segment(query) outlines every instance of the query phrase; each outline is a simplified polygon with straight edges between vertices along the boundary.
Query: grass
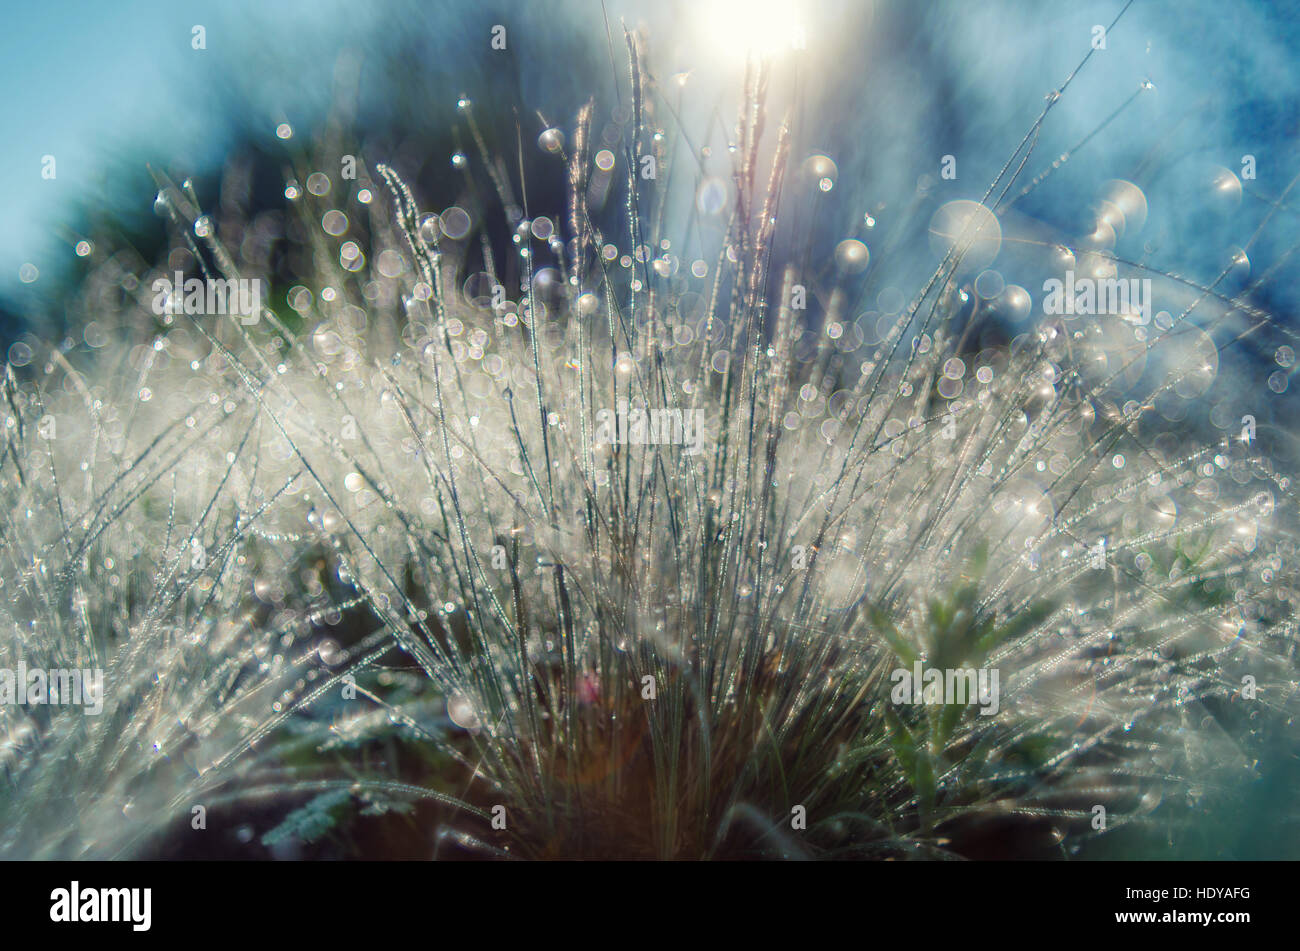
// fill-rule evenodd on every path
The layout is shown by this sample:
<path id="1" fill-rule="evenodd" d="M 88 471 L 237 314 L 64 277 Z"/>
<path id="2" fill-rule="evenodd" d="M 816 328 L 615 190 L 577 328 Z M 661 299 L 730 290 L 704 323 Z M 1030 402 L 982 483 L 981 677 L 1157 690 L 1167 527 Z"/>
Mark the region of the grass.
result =
<path id="1" fill-rule="evenodd" d="M 1165 325 L 1138 329 L 1125 316 L 1043 320 L 1003 343 L 985 343 L 995 318 L 973 306 L 968 257 L 988 248 L 987 213 L 966 212 L 940 237 L 940 264 L 873 345 L 860 338 L 851 301 L 865 290 L 854 248 L 811 266 L 777 226 L 798 193 L 788 124 L 768 122 L 761 69 L 748 78 L 727 202 L 714 217 L 696 209 L 680 237 L 664 221 L 670 182 L 696 183 L 689 155 L 675 160 L 654 122 L 658 86 L 629 37 L 631 116 L 610 180 L 595 188 L 590 106 L 581 110 L 560 156 L 566 205 L 532 217 L 477 129 L 472 105 L 462 110 L 484 183 L 465 233 L 451 217 L 423 215 L 399 171 L 381 164 L 327 197 L 298 193 L 285 212 L 301 239 L 292 275 L 277 274 L 263 321 L 141 315 L 153 272 L 121 282 L 114 320 L 126 333 L 82 360 L 58 347 L 7 368 L 2 491 L 3 657 L 108 669 L 109 698 L 98 720 L 66 708 L 3 708 L 6 855 L 132 855 L 178 835 L 196 803 L 217 811 L 268 801 L 298 805 L 263 842 L 316 841 L 364 808 L 409 826 L 429 853 L 536 858 L 931 858 L 997 854 L 991 838 L 1024 839 L 1023 852 L 1067 855 L 1132 822 L 1174 841 L 1207 805 L 1235 795 L 1267 742 L 1293 750 L 1294 622 L 1280 589 L 1293 551 L 1291 481 L 1254 447 L 1155 411 L 1167 397 L 1197 402 L 1208 384 L 1200 350 L 1238 339 L 1233 312 L 1268 318 L 1208 283 Z M 250 220 L 196 229 L 198 197 L 159 171 L 159 204 L 189 270 L 234 278 L 256 273 L 226 235 L 252 232 Z M 889 675 L 918 661 L 929 667 L 993 667 L 1001 673 L 998 713 L 982 716 L 974 704 L 896 705 Z M 621 405 L 703 412 L 707 437 L 698 456 L 679 443 L 600 443 L 597 413 Z M 651 188 L 635 174 L 649 154 L 675 178 Z M 505 256 L 484 236 L 492 213 L 514 234 Z M 1079 263 L 1127 274 L 1128 264 L 1080 248 Z M 323 212 L 343 208 L 346 228 L 322 229 Z M 984 200 L 1016 181 L 1011 161 Z M 338 161 L 322 153 L 296 179 Z"/>

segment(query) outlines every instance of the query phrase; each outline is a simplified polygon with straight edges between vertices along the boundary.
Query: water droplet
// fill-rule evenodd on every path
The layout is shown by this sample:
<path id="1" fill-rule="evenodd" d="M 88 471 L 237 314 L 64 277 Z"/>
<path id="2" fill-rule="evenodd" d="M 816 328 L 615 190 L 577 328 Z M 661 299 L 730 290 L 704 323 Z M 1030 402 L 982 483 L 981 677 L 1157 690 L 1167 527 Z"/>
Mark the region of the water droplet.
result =
<path id="1" fill-rule="evenodd" d="M 562 151 L 564 144 L 564 136 L 561 130 L 557 128 L 548 128 L 539 135 L 538 142 L 539 148 L 546 152 L 554 154 Z"/>

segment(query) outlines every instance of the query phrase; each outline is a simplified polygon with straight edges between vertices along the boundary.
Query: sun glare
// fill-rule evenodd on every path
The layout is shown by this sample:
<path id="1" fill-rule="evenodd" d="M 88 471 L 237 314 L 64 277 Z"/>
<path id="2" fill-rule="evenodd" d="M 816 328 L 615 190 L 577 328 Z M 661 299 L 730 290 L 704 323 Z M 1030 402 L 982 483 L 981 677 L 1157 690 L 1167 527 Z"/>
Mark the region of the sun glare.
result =
<path id="1" fill-rule="evenodd" d="M 733 60 L 742 62 L 749 57 L 772 58 L 794 49 L 803 49 L 806 39 L 798 4 L 787 0 L 710 0 L 703 7 L 702 27 L 706 41 L 712 49 Z"/>

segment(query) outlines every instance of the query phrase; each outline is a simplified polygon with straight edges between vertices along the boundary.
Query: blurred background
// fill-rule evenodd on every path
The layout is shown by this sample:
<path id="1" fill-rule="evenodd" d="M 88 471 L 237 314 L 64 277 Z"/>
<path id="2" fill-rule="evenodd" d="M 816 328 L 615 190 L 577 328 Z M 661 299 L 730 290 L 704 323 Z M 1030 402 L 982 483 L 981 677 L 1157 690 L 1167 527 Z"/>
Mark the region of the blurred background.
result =
<path id="1" fill-rule="evenodd" d="M 62 332 L 67 289 L 93 261 L 77 258 L 76 242 L 100 233 L 125 237 L 146 252 L 164 233 L 150 209 L 155 188 L 144 165 L 213 184 L 232 154 L 251 154 L 271 172 L 285 166 L 285 146 L 274 130 L 287 121 L 300 141 L 321 132 L 332 111 L 362 139 L 371 164 L 405 151 L 425 162 L 429 187 L 448 177 L 456 99 L 473 97 L 492 144 L 512 147 L 514 116 L 534 127 L 537 112 L 564 128 L 589 96 L 598 104 L 597 130 L 619 104 L 617 80 L 627 83 L 622 26 L 647 30 L 650 68 L 662 84 L 684 73 L 679 118 L 703 146 L 723 144 L 733 124 L 746 46 L 781 45 L 798 33 L 806 46 L 795 81 L 773 89 L 774 106 L 791 105 L 799 147 L 828 155 L 839 165 L 835 200 L 818 207 L 830 242 L 873 212 L 882 235 L 899 221 L 921 177 L 936 179 L 942 154 L 957 158 L 957 179 L 943 182 L 944 196 L 978 198 L 1092 42 L 1094 25 L 1109 25 L 1125 6 L 1116 0 L 1050 5 L 1020 0 L 973 4 L 807 0 L 633 2 L 626 0 L 535 0 L 527 2 L 285 0 L 176 3 L 146 0 L 91 7 L 70 0 L 12 7 L 0 45 L 0 71 L 8 91 L 0 165 L 0 333 Z M 1151 204 L 1146 228 L 1123 239 L 1187 269 L 1210 270 L 1247 242 L 1295 173 L 1293 145 L 1300 126 L 1300 13 L 1295 2 L 1137 0 L 1127 11 L 1045 122 L 1022 184 L 1122 111 L 1016 209 L 1068 234 L 1087 221 L 1089 199 L 1108 178 L 1136 181 Z M 1276 258 L 1295 236 L 1295 209 L 1286 207 L 1251 249 L 1253 257 Z M 1215 166 L 1241 175 L 1243 155 L 1255 155 L 1257 177 L 1212 204 L 1203 200 Z M 1260 303 L 1278 311 L 1295 309 L 1295 282 L 1271 282 Z M 491 28 L 507 26 L 506 50 L 490 49 Z"/>

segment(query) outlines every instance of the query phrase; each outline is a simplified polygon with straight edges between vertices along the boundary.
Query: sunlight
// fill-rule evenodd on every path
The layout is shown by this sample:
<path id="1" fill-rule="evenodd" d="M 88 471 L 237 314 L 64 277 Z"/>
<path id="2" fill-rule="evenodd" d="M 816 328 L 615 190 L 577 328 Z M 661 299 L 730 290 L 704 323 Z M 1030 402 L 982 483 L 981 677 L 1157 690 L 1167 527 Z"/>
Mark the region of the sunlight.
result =
<path id="1" fill-rule="evenodd" d="M 791 50 L 804 48 L 806 35 L 798 4 L 787 0 L 711 0 L 703 6 L 702 29 L 709 46 L 733 61 L 743 62 L 751 56 L 769 59 Z"/>

